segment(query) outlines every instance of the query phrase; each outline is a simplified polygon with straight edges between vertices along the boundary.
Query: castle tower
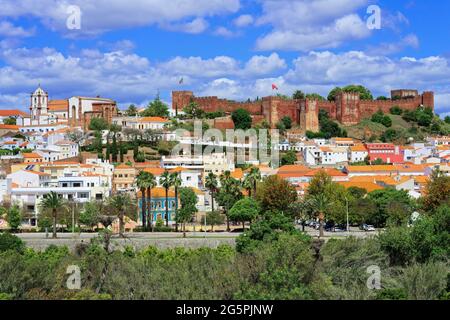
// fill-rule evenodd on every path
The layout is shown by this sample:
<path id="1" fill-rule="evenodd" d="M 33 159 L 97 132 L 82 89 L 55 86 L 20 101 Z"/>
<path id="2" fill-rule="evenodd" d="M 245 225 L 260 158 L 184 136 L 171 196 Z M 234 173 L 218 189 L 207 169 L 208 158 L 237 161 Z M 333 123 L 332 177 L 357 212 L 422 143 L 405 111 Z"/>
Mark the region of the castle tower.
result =
<path id="1" fill-rule="evenodd" d="M 433 111 L 435 106 L 434 99 L 434 92 L 429 91 L 422 93 L 422 103 L 425 107 L 429 107 L 433 109 Z"/>
<path id="2" fill-rule="evenodd" d="M 43 90 L 40 86 L 40 83 L 37 89 L 36 89 L 34 93 L 31 94 L 31 100 L 30 109 L 31 119 L 32 123 L 39 124 L 45 119 L 41 118 L 44 116 L 48 116 L 48 93 Z"/>
<path id="3" fill-rule="evenodd" d="M 194 97 L 194 95 L 192 91 L 173 91 L 172 94 L 172 110 L 176 111 L 175 112 L 175 115 L 178 115 L 178 112 L 183 110 L 183 108 L 189 104 Z"/>
<path id="4" fill-rule="evenodd" d="M 360 97 L 359 93 L 347 92 L 340 92 L 336 97 L 336 117 L 338 121 L 345 125 L 353 125 L 359 123 L 360 119 Z"/>

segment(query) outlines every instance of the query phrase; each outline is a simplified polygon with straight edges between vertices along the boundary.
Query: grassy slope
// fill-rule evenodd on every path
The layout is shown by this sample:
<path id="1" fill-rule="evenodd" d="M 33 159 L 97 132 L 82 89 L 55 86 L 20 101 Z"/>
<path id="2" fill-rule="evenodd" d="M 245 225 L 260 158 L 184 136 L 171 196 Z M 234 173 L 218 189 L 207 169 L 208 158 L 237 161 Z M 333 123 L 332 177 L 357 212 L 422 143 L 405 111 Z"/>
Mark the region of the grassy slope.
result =
<path id="1" fill-rule="evenodd" d="M 351 126 L 343 126 L 344 129 L 347 130 L 348 136 L 357 139 L 364 140 L 366 131 L 370 131 L 372 135 L 376 135 L 378 138 L 384 132 L 388 129 L 381 124 L 370 121 L 370 119 L 363 119 L 359 124 Z M 406 142 L 408 137 L 412 137 L 416 140 L 420 140 L 421 136 L 426 135 L 426 134 L 423 130 L 419 129 L 417 134 L 412 134 L 407 131 L 413 127 L 413 123 L 409 123 L 402 119 L 402 117 L 397 115 L 391 115 L 387 115 L 391 118 L 392 122 L 392 126 L 391 128 L 401 132 L 401 138 L 398 142 L 402 143 Z M 367 139 L 370 135 L 366 137 Z"/>

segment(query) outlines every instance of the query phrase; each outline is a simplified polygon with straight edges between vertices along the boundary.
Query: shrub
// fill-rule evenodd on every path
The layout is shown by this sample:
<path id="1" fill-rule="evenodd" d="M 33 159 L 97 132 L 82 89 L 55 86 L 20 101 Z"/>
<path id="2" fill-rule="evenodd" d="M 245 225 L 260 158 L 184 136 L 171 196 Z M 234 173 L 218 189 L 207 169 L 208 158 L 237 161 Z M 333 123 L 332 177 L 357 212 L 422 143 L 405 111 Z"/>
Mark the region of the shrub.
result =
<path id="1" fill-rule="evenodd" d="M 3 252 L 11 250 L 16 252 L 23 253 L 25 249 L 25 245 L 23 241 L 19 238 L 16 236 L 9 233 L 2 233 L 4 234 L 0 234 L 0 252 Z"/>
<path id="2" fill-rule="evenodd" d="M 399 106 L 394 106 L 390 108 L 390 113 L 393 115 L 400 115 L 404 112 L 403 111 Z"/>

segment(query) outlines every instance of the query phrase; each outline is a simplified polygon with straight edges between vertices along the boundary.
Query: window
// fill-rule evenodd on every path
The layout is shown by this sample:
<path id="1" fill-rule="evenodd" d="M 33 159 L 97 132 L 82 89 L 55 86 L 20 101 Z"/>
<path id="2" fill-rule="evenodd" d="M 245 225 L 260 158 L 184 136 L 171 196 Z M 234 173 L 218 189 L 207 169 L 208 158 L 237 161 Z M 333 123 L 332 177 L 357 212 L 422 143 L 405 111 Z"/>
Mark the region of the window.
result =
<path id="1" fill-rule="evenodd" d="M 87 199 L 89 197 L 88 193 L 80 193 L 79 196 L 79 198 L 83 199 Z"/>

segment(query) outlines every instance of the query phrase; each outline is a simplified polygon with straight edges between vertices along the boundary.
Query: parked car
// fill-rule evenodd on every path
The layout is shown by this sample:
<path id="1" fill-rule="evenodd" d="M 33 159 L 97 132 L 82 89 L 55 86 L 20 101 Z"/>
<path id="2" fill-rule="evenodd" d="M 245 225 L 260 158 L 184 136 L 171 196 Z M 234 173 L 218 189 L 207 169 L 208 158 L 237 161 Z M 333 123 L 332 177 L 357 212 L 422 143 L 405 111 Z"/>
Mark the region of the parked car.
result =
<path id="1" fill-rule="evenodd" d="M 372 225 L 362 224 L 360 227 L 361 230 L 372 232 L 372 231 L 376 231 L 375 227 Z"/>

